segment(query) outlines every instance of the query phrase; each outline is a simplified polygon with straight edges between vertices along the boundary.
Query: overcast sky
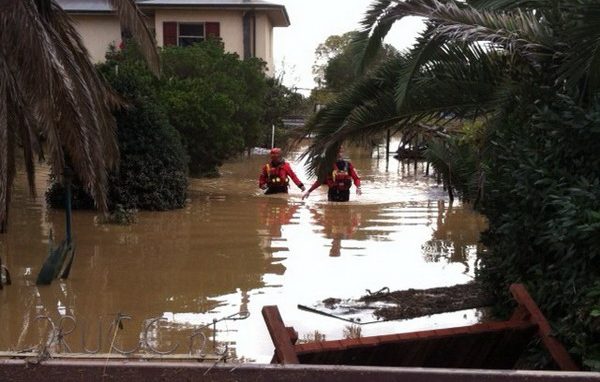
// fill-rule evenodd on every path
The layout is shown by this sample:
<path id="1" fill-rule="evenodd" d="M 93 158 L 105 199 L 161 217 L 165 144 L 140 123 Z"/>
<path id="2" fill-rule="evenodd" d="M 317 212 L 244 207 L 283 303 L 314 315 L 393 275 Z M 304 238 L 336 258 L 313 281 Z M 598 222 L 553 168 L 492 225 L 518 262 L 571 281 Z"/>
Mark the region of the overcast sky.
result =
<path id="1" fill-rule="evenodd" d="M 296 86 L 300 88 L 310 88 L 314 87 L 312 68 L 315 58 L 314 54 L 316 47 L 330 35 L 341 34 L 359 28 L 359 23 L 372 0 L 270 0 L 271 2 L 285 5 L 291 20 L 291 26 L 286 28 L 274 28 L 274 59 L 277 73 L 284 72 L 284 83 L 289 86 Z M 417 19 L 413 18 L 397 23 L 388 36 L 387 42 L 401 50 L 412 45 L 418 32 L 422 27 L 422 23 Z"/>

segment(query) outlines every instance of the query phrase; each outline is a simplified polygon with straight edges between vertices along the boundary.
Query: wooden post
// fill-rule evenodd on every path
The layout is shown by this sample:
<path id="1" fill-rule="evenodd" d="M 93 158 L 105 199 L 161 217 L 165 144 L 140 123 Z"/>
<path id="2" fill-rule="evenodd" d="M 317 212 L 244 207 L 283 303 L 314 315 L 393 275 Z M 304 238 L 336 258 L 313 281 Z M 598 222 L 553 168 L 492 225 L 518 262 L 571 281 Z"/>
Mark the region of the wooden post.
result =
<path id="1" fill-rule="evenodd" d="M 390 129 L 387 130 L 386 145 L 386 156 L 389 157 L 390 151 L 391 133 Z"/>
<path id="2" fill-rule="evenodd" d="M 560 369 L 564 371 L 578 371 L 579 369 L 562 344 L 552 335 L 552 328 L 535 302 L 529 294 L 523 284 L 514 284 L 510 286 L 510 292 L 519 305 L 517 312 L 523 307 L 529 314 L 529 321 L 538 325 L 538 333 L 543 343 Z M 517 316 L 523 317 L 522 310 Z"/>
<path id="3" fill-rule="evenodd" d="M 281 317 L 277 306 L 265 306 L 262 310 L 262 314 L 268 329 L 270 336 L 275 347 L 275 357 L 279 363 L 286 364 L 298 364 L 300 363 L 296 353 L 292 339 L 290 336 L 290 331 L 285 326 Z"/>

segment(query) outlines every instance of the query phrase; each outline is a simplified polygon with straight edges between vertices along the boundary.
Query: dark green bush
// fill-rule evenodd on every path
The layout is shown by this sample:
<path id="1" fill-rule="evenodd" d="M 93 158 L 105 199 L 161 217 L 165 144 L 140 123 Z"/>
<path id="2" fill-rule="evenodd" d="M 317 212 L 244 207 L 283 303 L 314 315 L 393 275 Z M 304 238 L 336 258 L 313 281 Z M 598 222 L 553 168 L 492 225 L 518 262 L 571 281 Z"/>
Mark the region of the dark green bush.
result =
<path id="1" fill-rule="evenodd" d="M 578 106 L 568 97 L 555 96 L 551 101 L 520 109 L 520 116 L 531 116 L 525 119 L 514 114 L 491 132 L 490 143 L 486 157 L 486 192 L 481 208 L 489 220 L 489 231 L 484 234 L 483 242 L 490 250 L 481 256 L 481 266 L 478 275 L 497 296 L 502 303 L 498 310 L 507 314 L 510 308 L 506 285 L 515 282 L 524 282 L 570 351 L 588 368 L 600 370 L 600 158 L 598 142 L 600 142 L 600 102 L 595 102 L 587 109 Z"/>
<path id="2" fill-rule="evenodd" d="M 112 204 L 121 204 L 125 209 L 134 208 L 152 210 L 164 210 L 184 207 L 186 197 L 187 182 L 186 169 L 186 156 L 179 134 L 169 123 L 165 115 L 156 103 L 140 100 L 135 100 L 133 108 L 121 111 L 116 114 L 117 121 L 119 128 L 118 133 L 121 158 L 119 170 L 110 176 L 110 192 L 109 197 Z"/>
<path id="3" fill-rule="evenodd" d="M 72 185 L 72 190 L 71 205 L 74 210 L 87 210 L 95 208 L 95 203 L 92 197 L 84 189 L 79 180 L 75 180 Z M 54 180 L 54 176 L 51 176 L 50 182 L 51 186 L 46 193 L 46 198 L 47 202 L 51 207 L 65 209 L 65 190 L 62 184 L 58 183 Z"/>
<path id="4" fill-rule="evenodd" d="M 126 55 L 116 55 L 98 68 L 116 91 L 128 102 L 129 106 L 114 113 L 118 127 L 118 139 L 120 154 L 120 163 L 118 169 L 109 174 L 109 206 L 112 210 L 118 205 L 125 209 L 166 210 L 183 207 L 186 199 L 187 179 L 186 173 L 187 159 L 179 134 L 170 124 L 155 96 L 157 81 L 146 68 L 142 62 Z M 74 190 L 74 208 L 92 207 L 91 199 L 83 193 L 75 181 Z M 63 196 L 62 186 L 55 184 L 47 194 L 51 206 L 62 206 Z M 136 52 L 130 52 L 133 57 Z"/>

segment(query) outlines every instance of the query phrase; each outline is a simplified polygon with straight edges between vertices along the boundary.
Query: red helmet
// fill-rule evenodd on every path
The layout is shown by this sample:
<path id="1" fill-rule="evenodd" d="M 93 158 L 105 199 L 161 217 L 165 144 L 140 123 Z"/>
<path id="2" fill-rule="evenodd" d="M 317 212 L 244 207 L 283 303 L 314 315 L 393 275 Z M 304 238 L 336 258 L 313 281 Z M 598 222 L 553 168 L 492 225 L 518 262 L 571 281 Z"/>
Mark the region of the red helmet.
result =
<path id="1" fill-rule="evenodd" d="M 270 152 L 270 155 L 273 156 L 281 156 L 281 149 L 279 148 L 272 148 Z"/>

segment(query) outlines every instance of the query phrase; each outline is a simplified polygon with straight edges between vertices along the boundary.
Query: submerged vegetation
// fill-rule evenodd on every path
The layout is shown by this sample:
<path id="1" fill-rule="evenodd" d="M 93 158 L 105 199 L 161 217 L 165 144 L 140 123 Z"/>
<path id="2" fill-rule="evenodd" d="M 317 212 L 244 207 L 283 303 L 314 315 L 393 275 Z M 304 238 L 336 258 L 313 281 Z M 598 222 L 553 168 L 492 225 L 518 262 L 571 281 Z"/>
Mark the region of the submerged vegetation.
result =
<path id="1" fill-rule="evenodd" d="M 353 44 L 361 51 L 360 64 L 364 74 L 309 122 L 305 133 L 317 136 L 307 154 L 312 170 L 322 176 L 343 141 L 365 141 L 388 130 L 401 134 L 419 129 L 424 132 L 443 132 L 429 137 L 425 154 L 449 187 L 462 198 L 473 201 L 489 220 L 489 229 L 483 237 L 489 251 L 481 254 L 478 276 L 496 297 L 498 314 L 508 313 L 507 283 L 524 282 L 557 331 L 557 335 L 585 368 L 600 370 L 600 264 L 600 156 L 597 149 L 600 138 L 600 83 L 599 79 L 600 7 L 596 1 L 545 1 L 495 0 L 447 1 L 410 0 L 404 1 L 377 0 L 373 2 L 363 22 L 364 29 Z M 426 27 L 413 48 L 388 59 L 376 68 L 368 67 L 379 51 L 383 39 L 394 23 L 408 16 L 424 17 Z M 538 359 L 540 367 L 546 360 Z"/>

